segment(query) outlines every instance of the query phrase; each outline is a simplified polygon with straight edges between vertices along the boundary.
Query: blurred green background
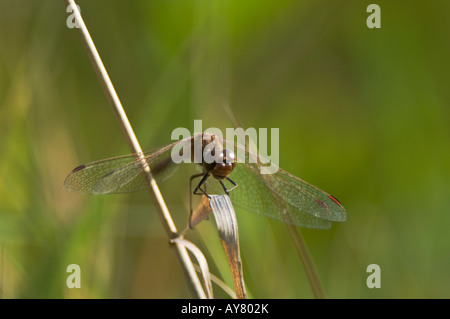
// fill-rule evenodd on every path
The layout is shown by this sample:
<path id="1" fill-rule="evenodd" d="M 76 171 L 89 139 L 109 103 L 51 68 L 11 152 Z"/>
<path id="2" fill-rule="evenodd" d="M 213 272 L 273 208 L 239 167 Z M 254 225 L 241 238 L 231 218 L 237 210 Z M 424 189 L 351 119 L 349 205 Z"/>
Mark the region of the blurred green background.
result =
<path id="1" fill-rule="evenodd" d="M 449 83 L 450 65 L 450 2 L 446 0 L 426 1 L 337 1 L 327 0 L 285 1 L 168 1 L 80 1 L 81 12 L 144 150 L 170 144 L 170 132 L 179 126 L 193 130 L 193 119 L 202 119 L 205 127 L 232 127 L 223 105 L 231 106 L 243 127 L 280 128 L 280 167 L 335 195 L 347 209 L 348 221 L 326 230 L 302 229 L 329 298 L 450 298 L 450 195 Z M 0 0 L 0 293 L 2 298 L 190 298 L 191 294 L 148 192 L 125 195 L 89 196 L 66 192 L 62 186 L 65 177 L 79 164 L 130 152 L 76 31 L 68 28 L 65 1 Z M 314 298 L 302 264 L 283 223 L 237 210 L 245 278 L 251 298 Z M 232 286 L 231 276 L 212 218 L 186 236 L 203 250 L 213 272 Z M 185 166 L 166 182 L 159 185 L 179 230 L 187 224 L 188 182 L 192 169 Z M 371 3 L 380 4 L 382 29 L 368 29 L 366 7 Z M 81 266 L 81 289 L 66 288 L 67 266 L 73 263 Z M 366 266 L 377 263 L 381 268 L 381 289 L 368 289 Z M 227 297 L 216 286 L 215 297 Z"/>

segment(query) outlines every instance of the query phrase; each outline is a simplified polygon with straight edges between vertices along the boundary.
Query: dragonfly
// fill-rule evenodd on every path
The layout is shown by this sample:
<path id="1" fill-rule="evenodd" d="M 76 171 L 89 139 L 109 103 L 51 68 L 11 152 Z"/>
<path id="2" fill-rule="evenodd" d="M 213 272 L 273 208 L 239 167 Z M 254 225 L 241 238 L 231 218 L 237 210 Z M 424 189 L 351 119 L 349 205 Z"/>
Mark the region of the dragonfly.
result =
<path id="1" fill-rule="evenodd" d="M 346 211 L 337 198 L 278 167 L 274 174 L 260 174 L 266 162 L 260 161 L 260 157 L 245 146 L 228 141 L 217 135 L 204 133 L 199 133 L 180 140 L 154 151 L 144 153 L 140 158 L 137 153 L 105 159 L 78 166 L 65 178 L 64 185 L 66 190 L 96 195 L 127 193 L 139 191 L 148 188 L 148 183 L 142 172 L 149 166 L 152 175 L 158 183 L 170 177 L 181 164 L 173 158 L 174 148 L 180 150 L 174 153 L 194 160 L 194 145 L 200 145 L 201 152 L 196 153 L 197 164 L 201 166 L 202 172 L 191 177 L 190 181 L 192 190 L 192 181 L 199 177 L 201 179 L 191 194 L 200 195 L 206 195 L 220 192 L 228 194 L 233 204 L 244 210 L 281 221 L 288 224 L 310 228 L 325 229 L 330 228 L 333 222 L 344 222 L 346 218 Z M 245 155 L 243 160 L 238 161 L 236 153 Z M 205 160 L 208 155 L 215 160 Z"/>

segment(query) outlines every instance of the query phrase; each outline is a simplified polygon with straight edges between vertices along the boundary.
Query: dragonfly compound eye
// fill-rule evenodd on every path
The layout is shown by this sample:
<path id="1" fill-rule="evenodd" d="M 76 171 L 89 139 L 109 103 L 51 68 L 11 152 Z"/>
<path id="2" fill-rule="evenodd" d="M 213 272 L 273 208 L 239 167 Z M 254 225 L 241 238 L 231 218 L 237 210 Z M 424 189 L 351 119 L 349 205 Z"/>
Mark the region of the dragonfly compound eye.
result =
<path id="1" fill-rule="evenodd" d="M 226 178 L 233 170 L 236 165 L 236 157 L 234 153 L 234 152 L 224 149 L 219 155 L 218 160 L 215 164 L 215 165 L 212 171 L 212 175 L 217 179 L 220 180 Z"/>
<path id="2" fill-rule="evenodd" d="M 234 152 L 230 150 L 224 149 L 223 148 L 223 152 L 221 152 L 220 156 L 224 164 L 225 163 L 232 164 L 233 166 L 234 167 L 236 163 L 236 157 Z"/>

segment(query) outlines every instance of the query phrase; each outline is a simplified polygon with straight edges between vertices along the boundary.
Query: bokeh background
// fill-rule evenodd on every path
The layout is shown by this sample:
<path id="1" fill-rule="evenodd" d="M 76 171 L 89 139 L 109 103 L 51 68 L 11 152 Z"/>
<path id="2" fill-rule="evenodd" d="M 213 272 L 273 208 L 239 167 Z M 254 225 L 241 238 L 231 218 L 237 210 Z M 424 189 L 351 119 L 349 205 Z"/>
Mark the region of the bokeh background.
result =
<path id="1" fill-rule="evenodd" d="M 450 298 L 450 180 L 449 87 L 450 61 L 450 2 L 446 0 L 424 1 L 298 0 L 266 1 L 139 0 L 127 1 L 79 1 L 82 14 L 143 148 L 150 149 L 168 144 L 173 128 L 184 127 L 193 130 L 193 119 L 202 119 L 205 127 L 231 128 L 231 122 L 222 106 L 230 106 L 243 127 L 280 128 L 280 167 L 335 195 L 347 208 L 348 220 L 327 230 L 301 229 L 329 298 Z M 70 171 L 79 164 L 130 152 L 77 33 L 65 25 L 68 15 L 64 1 L 0 0 L 0 297 L 5 298 L 188 298 L 192 296 L 148 192 L 125 195 L 89 196 L 66 192 L 61 185 Z M 237 209 L 245 278 L 251 298 L 314 298 L 303 266 L 284 224 Z M 213 272 L 232 287 L 231 275 L 212 218 L 186 236 L 204 251 Z M 187 224 L 188 182 L 192 167 L 182 167 L 171 179 L 159 185 L 179 230 Z M 372 2 L 381 5 L 381 29 L 368 29 L 366 7 Z M 81 289 L 66 288 L 67 265 L 74 263 L 81 266 Z M 366 266 L 377 263 L 381 268 L 381 289 L 368 289 Z M 227 297 L 216 286 L 215 297 Z"/>

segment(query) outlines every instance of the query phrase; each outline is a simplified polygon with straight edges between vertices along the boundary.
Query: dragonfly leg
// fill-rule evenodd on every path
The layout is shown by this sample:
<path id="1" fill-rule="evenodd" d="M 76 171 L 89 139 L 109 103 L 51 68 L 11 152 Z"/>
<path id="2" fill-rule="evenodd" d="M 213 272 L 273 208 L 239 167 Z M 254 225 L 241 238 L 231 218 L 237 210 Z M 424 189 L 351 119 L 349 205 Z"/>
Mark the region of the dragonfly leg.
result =
<path id="1" fill-rule="evenodd" d="M 226 194 L 229 195 L 229 192 L 234 189 L 238 186 L 233 180 L 228 177 L 226 177 L 227 180 L 233 184 L 233 186 L 232 187 L 227 189 L 222 180 L 220 180 L 220 184 L 221 184 Z"/>
<path id="2" fill-rule="evenodd" d="M 192 180 L 198 177 L 206 175 L 203 173 L 197 173 L 199 174 L 192 175 L 190 178 L 189 192 L 192 194 L 193 193 L 192 188 Z"/>
<path id="3" fill-rule="evenodd" d="M 203 176 L 203 177 L 197 186 L 192 193 L 192 194 L 197 195 L 204 195 L 210 198 L 210 197 L 206 192 L 206 191 L 202 189 L 202 185 L 205 184 L 206 187 L 206 185 L 205 183 L 207 179 L 210 175 L 209 173 L 204 174 L 202 173 L 203 174 L 198 174 L 191 177 L 191 181 L 192 183 L 192 178 Z"/>
<path id="4" fill-rule="evenodd" d="M 189 225 L 191 229 L 191 218 L 193 213 L 192 202 L 192 195 L 205 195 L 209 198 L 211 197 L 200 187 L 204 184 L 206 188 L 205 180 L 210 176 L 209 175 L 208 173 L 200 173 L 192 176 L 191 175 L 189 188 L 190 200 L 190 212 Z M 193 192 L 192 189 L 192 180 L 202 176 L 204 176 L 194 190 Z M 200 189 L 201 193 L 198 192 Z"/>

